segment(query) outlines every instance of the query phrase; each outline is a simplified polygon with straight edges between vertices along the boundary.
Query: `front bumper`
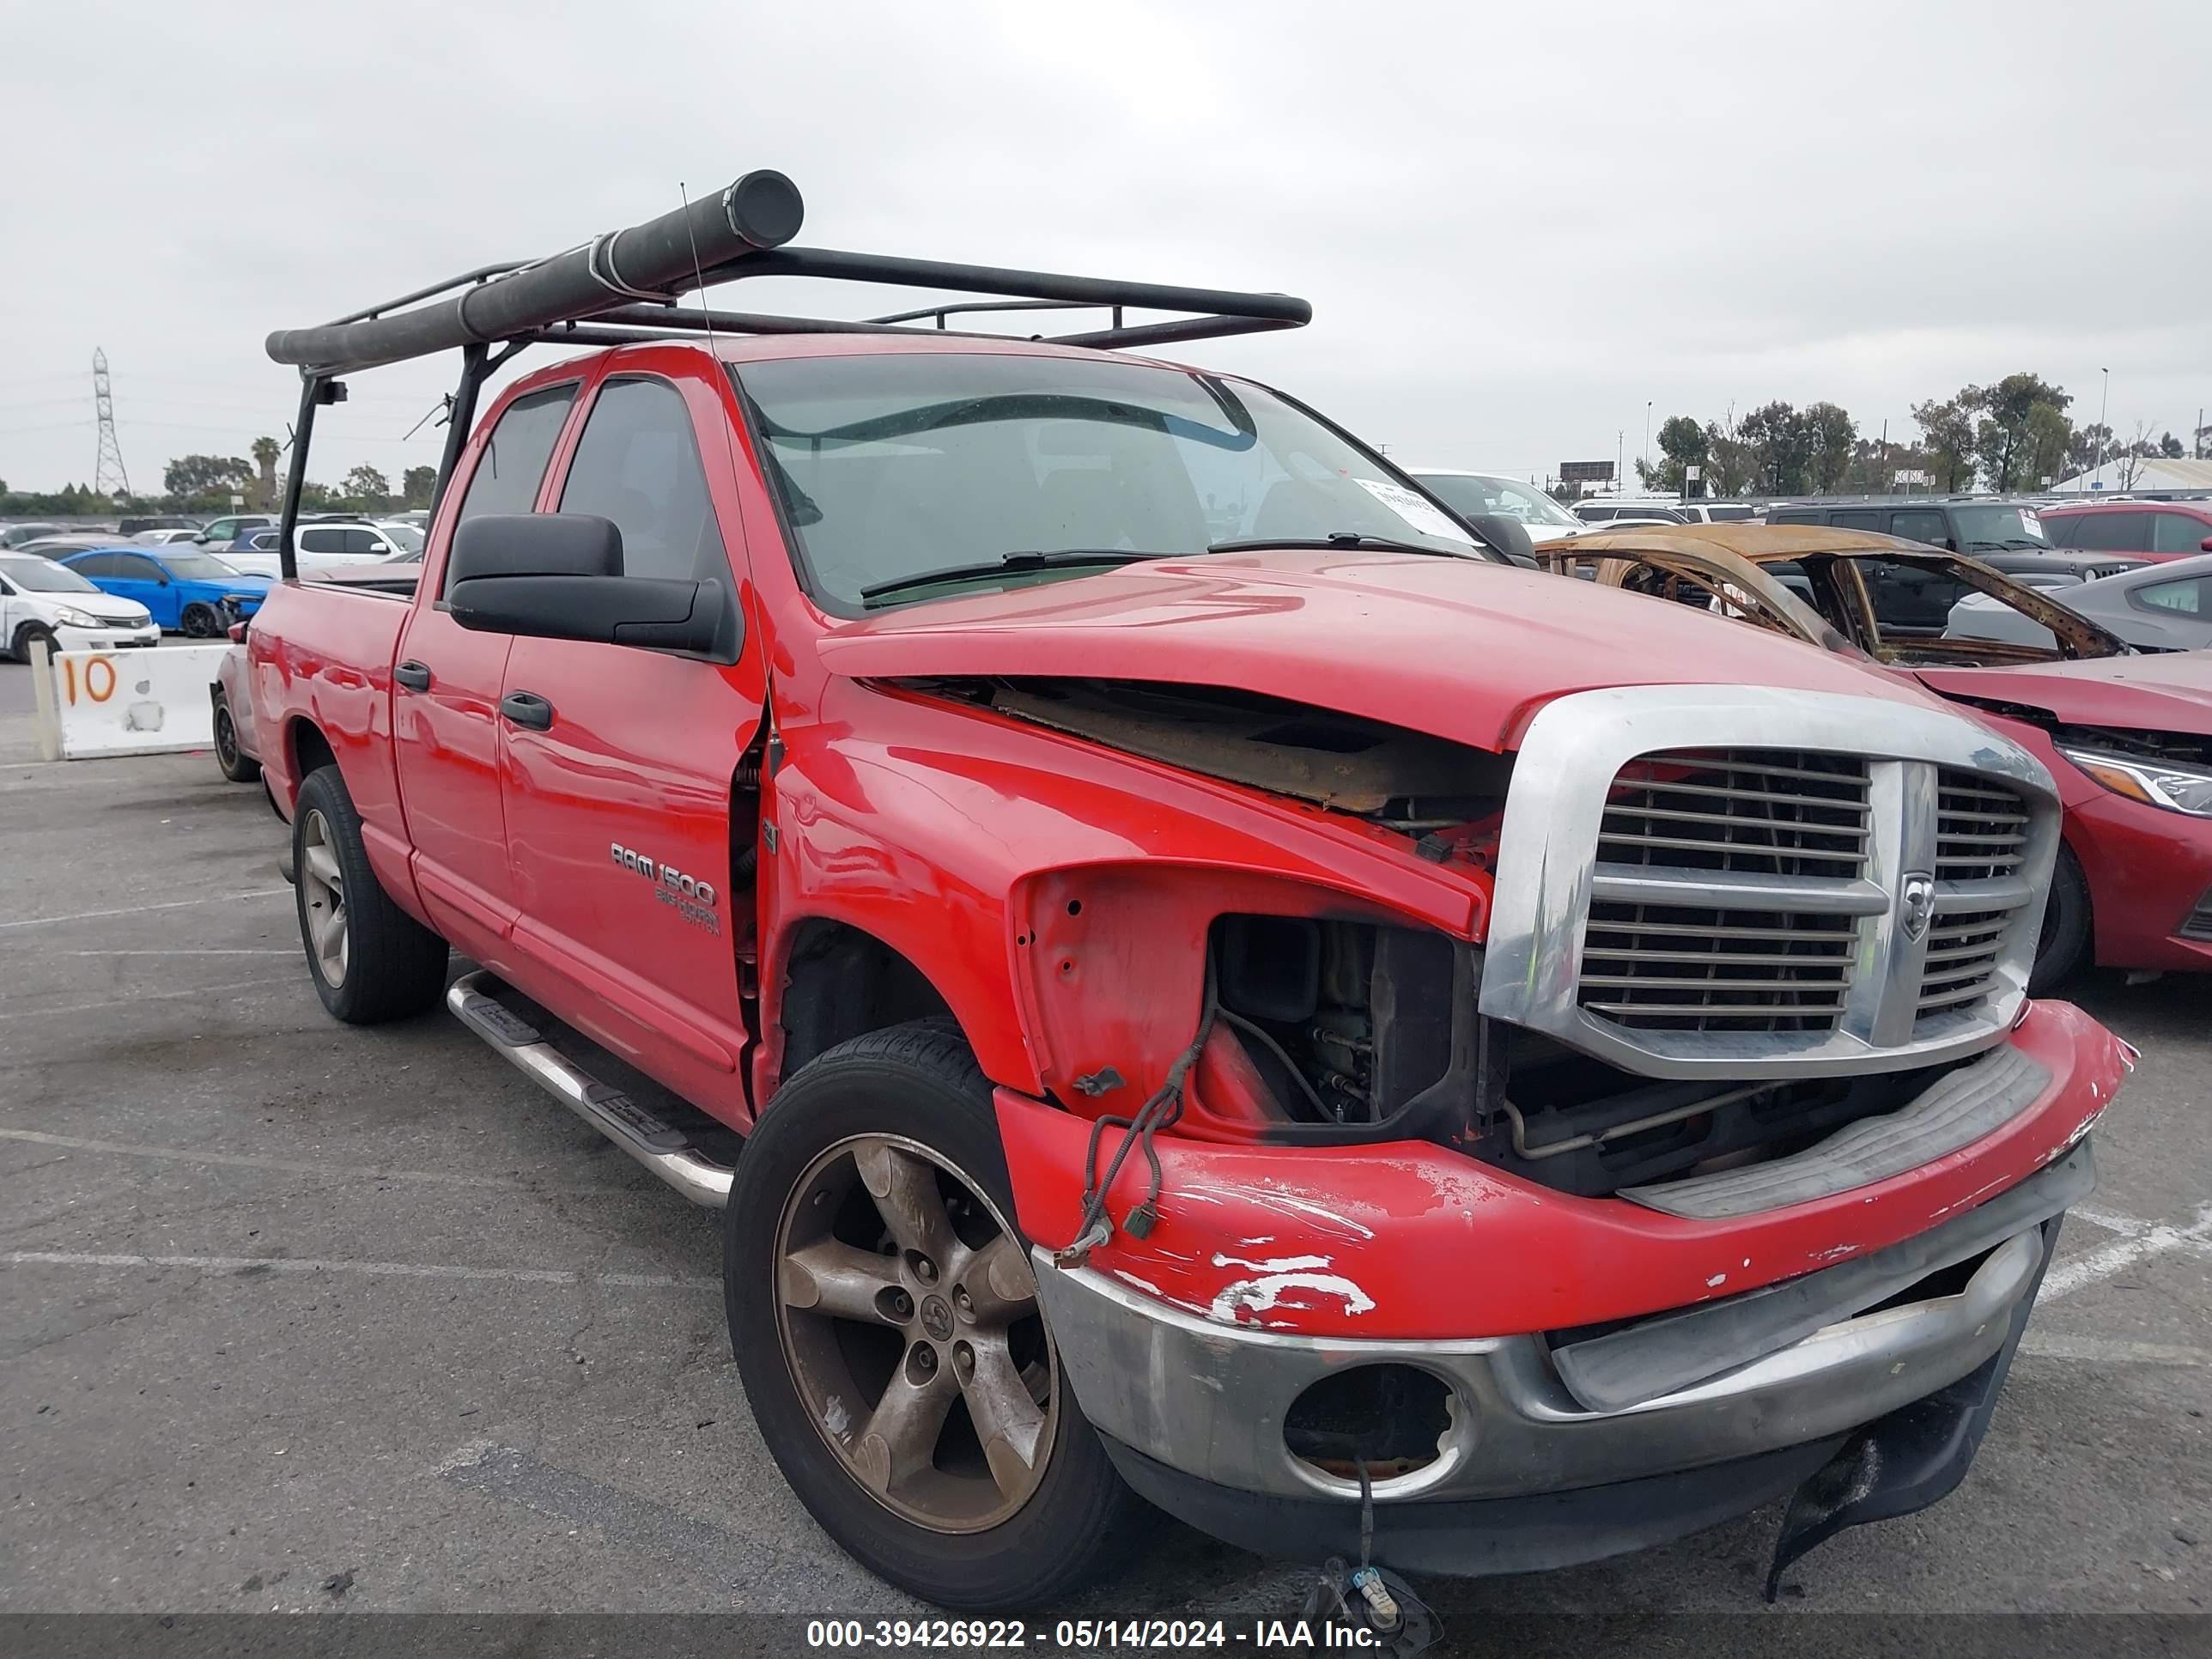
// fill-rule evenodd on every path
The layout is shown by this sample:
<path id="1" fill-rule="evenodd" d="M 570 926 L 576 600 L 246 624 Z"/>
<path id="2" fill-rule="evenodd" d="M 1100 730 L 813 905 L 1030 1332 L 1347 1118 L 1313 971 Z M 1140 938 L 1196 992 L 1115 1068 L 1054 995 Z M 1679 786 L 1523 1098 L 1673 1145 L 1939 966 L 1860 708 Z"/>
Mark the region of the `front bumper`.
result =
<path id="1" fill-rule="evenodd" d="M 1356 1504 L 1358 1483 L 1293 1455 L 1285 1434 L 1296 1401 L 1314 1383 L 1356 1366 L 1393 1363 L 1428 1373 L 1449 1391 L 1449 1420 L 1431 1462 L 1373 1483 L 1376 1506 L 1527 1498 L 1673 1475 L 1831 1441 L 1972 1375 L 2009 1345 L 2046 1263 L 2048 1224 L 2094 1186 L 2094 1158 L 2086 1141 L 2027 1181 L 1897 1247 L 1773 1287 L 1570 1343 L 1535 1334 L 1431 1342 L 1321 1340 L 1213 1322 L 1165 1305 L 1090 1270 L 1056 1271 L 1039 1251 L 1040 1290 L 1065 1370 L 1090 1421 L 1115 1443 L 1197 1482 L 1261 1500 Z M 1667 1370 L 1686 1340 L 1705 1346 L 1711 1363 L 1697 1381 L 1612 1410 L 1586 1405 L 1588 1376 Z M 1765 1318 L 1770 1300 L 1778 1296 L 1810 1297 L 1812 1332 L 1741 1364 L 1731 1335 Z M 1970 1276 L 1914 1299 L 1911 1287 L 1971 1266 Z"/>
<path id="2" fill-rule="evenodd" d="M 2095 959 L 2100 966 L 2145 970 L 2212 971 L 2212 821 L 2160 809 L 2100 790 L 2094 797 L 2069 803 L 2065 831 L 2089 884 Z"/>
<path id="3" fill-rule="evenodd" d="M 101 651 L 154 647 L 161 642 L 161 629 L 150 620 L 140 624 L 103 624 L 91 629 L 66 625 L 56 627 L 54 632 L 60 648 L 64 651 Z"/>

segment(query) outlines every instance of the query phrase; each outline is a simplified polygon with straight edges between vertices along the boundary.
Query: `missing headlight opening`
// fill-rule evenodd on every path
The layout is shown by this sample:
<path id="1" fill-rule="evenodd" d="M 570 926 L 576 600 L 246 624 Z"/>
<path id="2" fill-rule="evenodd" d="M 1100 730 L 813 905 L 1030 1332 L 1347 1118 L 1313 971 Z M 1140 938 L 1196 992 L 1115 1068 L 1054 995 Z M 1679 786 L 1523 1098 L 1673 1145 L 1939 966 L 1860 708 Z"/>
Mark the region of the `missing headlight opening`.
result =
<path id="1" fill-rule="evenodd" d="M 1384 1483 L 1417 1472 L 1437 1461 L 1453 1421 L 1451 1389 L 1436 1376 L 1412 1366 L 1395 1363 L 1359 1365 L 1324 1377 L 1301 1392 L 1284 1417 L 1283 1438 L 1291 1455 L 1324 1474 L 1342 1480 L 1357 1480 L 1363 1462 L 1371 1480 Z"/>
<path id="2" fill-rule="evenodd" d="M 1713 1080 L 1653 1081 L 1527 1030 L 1480 1016 L 1473 1006 L 1480 951 L 1428 930 L 1306 917 L 1233 914 L 1217 918 L 1209 940 L 1221 1024 L 1250 1066 L 1275 1119 L 1261 1138 L 1289 1144 L 1334 1144 L 1398 1137 L 1430 1139 L 1554 1190 L 1599 1197 L 1628 1186 L 1788 1156 L 1850 1121 L 1900 1108 L 1942 1076 L 1942 1066 L 1852 1078 L 1724 1083 Z"/>

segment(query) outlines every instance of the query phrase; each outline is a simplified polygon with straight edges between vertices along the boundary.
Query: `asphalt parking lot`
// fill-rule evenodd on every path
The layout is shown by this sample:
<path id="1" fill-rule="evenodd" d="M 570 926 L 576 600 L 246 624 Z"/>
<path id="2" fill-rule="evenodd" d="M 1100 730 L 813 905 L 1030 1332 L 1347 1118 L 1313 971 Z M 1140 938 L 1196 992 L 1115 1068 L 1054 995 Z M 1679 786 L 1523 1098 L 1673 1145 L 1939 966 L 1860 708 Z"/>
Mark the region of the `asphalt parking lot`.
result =
<path id="1" fill-rule="evenodd" d="M 715 1226 L 540 1094 L 442 1013 L 374 1032 L 328 1019 L 299 963 L 290 894 L 274 871 L 280 830 L 258 788 L 225 784 L 207 755 L 40 766 L 30 757 L 26 669 L 0 665 L 0 1613 L 261 1609 L 750 1612 L 854 1616 L 923 1611 L 848 1563 L 787 1493 L 755 1429 L 738 1387 L 717 1291 Z M 2202 1611 L 2212 1597 L 2212 987 L 2177 978 L 2133 988 L 2100 978 L 2080 999 L 2142 1050 L 2142 1063 L 2100 1133 L 2103 1187 L 2075 1215 L 1988 1443 L 1964 1491 L 1905 1521 L 1849 1533 L 1799 1563 L 1772 1614 L 1757 1595 L 1778 1516 L 1770 1512 L 1638 1558 L 1537 1579 L 1434 1583 L 1433 1600 L 1448 1628 L 1467 1634 L 1540 1610 L 1639 1614 L 1707 1610 L 1797 1619 L 1825 1612 Z M 1164 1523 L 1133 1572 L 1087 1600 L 1090 1614 L 1190 1613 L 1249 1620 L 1295 1613 L 1305 1578 Z"/>

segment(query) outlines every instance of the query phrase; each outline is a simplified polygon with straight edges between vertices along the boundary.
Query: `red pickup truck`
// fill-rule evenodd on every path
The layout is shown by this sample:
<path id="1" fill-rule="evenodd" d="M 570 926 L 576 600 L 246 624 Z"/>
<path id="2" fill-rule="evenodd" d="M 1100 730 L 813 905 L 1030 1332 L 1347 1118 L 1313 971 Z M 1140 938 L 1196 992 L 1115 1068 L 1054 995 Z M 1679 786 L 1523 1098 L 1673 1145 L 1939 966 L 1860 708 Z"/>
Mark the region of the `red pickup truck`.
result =
<path id="1" fill-rule="evenodd" d="M 637 303 L 761 271 L 916 281 L 918 263 L 786 247 L 797 211 L 744 238 L 744 181 L 688 226 L 738 238 L 679 258 L 654 225 L 592 244 L 564 295 L 558 261 L 473 273 L 459 304 L 464 383 L 419 587 L 283 582 L 249 631 L 250 690 L 269 789 L 288 821 L 309 974 L 334 1016 L 365 1024 L 446 1003 L 471 1030 L 694 1201 L 723 1206 L 731 1339 L 762 1435 L 808 1509 L 870 1569 L 945 1606 L 1006 1607 L 1061 1595 L 1115 1558 L 1146 1500 L 1255 1550 L 1453 1574 L 1511 1572 L 1606 1557 L 1790 1498 L 1774 1569 L 1840 1527 L 1924 1508 L 1958 1484 L 1980 1442 L 2067 1209 L 2094 1182 L 2089 1135 L 2133 1056 L 2086 1015 L 2024 991 L 2058 834 L 2059 801 L 2038 762 L 1916 687 L 1781 637 L 1515 568 L 1374 450 L 1264 386 L 1120 349 L 1297 319 L 1283 297 L 1186 294 L 1198 319 L 1024 341 L 953 331 L 954 307 L 858 326 Z M 458 342 L 424 306 L 271 337 L 304 371 L 303 428 L 340 373 Z M 1159 305 L 1173 290 L 936 266 L 934 281 L 1048 304 Z M 469 432 L 476 384 L 502 340 L 595 344 L 513 385 Z"/>

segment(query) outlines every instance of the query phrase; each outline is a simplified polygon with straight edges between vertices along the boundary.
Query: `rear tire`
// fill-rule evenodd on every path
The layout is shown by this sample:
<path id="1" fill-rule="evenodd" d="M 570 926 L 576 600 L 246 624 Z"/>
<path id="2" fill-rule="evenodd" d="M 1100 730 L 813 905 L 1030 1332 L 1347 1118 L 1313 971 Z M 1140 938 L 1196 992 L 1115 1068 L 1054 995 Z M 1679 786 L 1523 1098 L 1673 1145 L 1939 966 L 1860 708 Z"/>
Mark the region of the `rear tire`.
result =
<path id="1" fill-rule="evenodd" d="M 243 783 L 254 781 L 261 776 L 262 767 L 257 760 L 245 755 L 239 745 L 235 725 L 225 701 L 219 699 L 215 702 L 213 721 L 214 750 L 222 775 L 229 781 Z"/>
<path id="2" fill-rule="evenodd" d="M 1026 1607 L 1066 1596 L 1124 1557 L 1143 1505 L 1122 1482 L 1076 1401 L 1037 1310 L 1027 1243 L 1012 1225 L 1013 1206 L 988 1085 L 957 1030 L 920 1022 L 854 1038 L 817 1056 L 782 1088 L 745 1145 L 725 1218 L 725 1292 L 735 1358 L 763 1437 L 801 1502 L 843 1549 L 881 1578 L 934 1604 L 963 1610 Z"/>
<path id="3" fill-rule="evenodd" d="M 332 763 L 312 773 L 301 787 L 292 824 L 295 906 L 311 979 L 325 1009 L 339 1020 L 357 1025 L 380 1023 L 423 1012 L 442 1000 L 449 956 L 447 943 L 396 906 L 377 881 L 362 845 L 361 823 L 337 767 Z"/>
<path id="4" fill-rule="evenodd" d="M 2036 959 L 2028 986 L 2032 996 L 2052 995 L 2088 963 L 2093 935 L 2091 896 L 2076 855 L 2063 842 L 2057 852 L 2051 890 L 2039 934 Z"/>

